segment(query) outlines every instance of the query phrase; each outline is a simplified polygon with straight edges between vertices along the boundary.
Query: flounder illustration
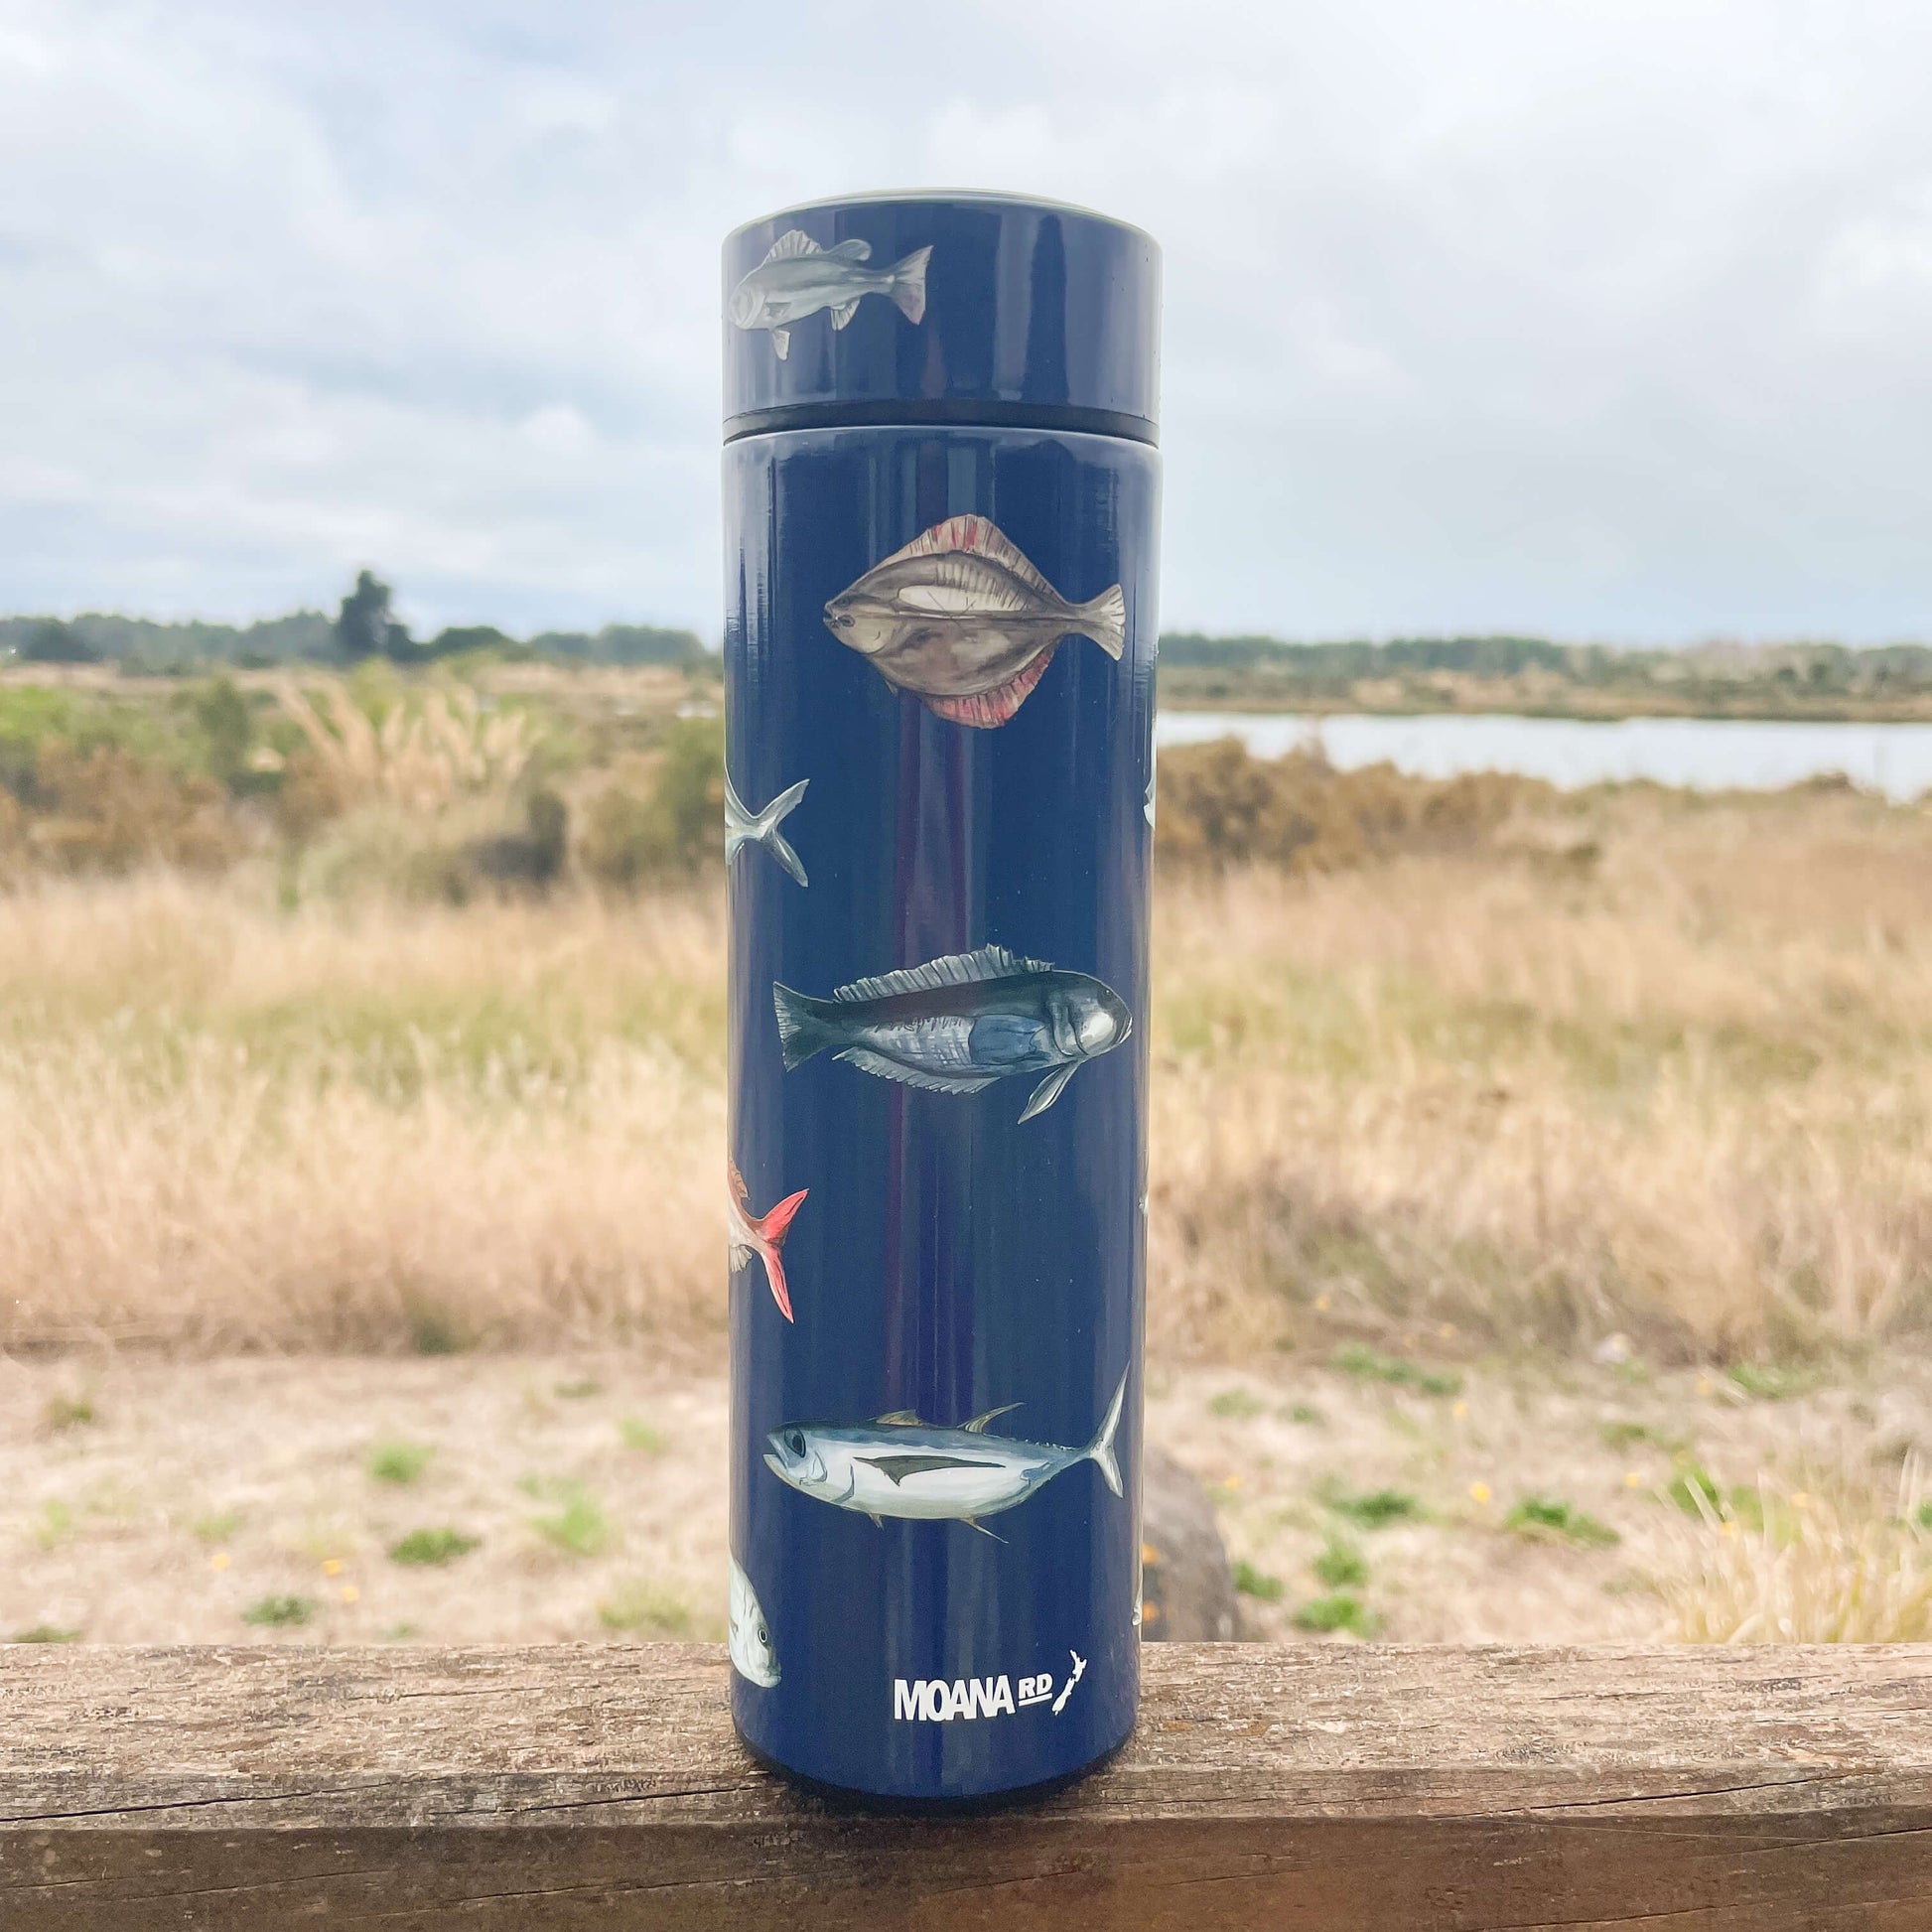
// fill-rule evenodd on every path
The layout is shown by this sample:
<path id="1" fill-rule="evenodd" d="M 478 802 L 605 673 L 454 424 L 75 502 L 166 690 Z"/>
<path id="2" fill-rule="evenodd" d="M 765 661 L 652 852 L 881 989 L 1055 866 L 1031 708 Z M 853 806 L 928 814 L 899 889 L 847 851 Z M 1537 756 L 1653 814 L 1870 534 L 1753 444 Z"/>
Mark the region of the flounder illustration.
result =
<path id="1" fill-rule="evenodd" d="M 1058 641 L 1071 634 L 1089 637 L 1118 662 L 1125 648 L 1127 618 L 1123 589 L 1118 583 L 1082 605 L 1063 599 L 1014 543 L 987 518 L 969 513 L 937 524 L 868 572 L 825 606 L 825 623 L 837 638 L 868 658 L 888 681 L 918 696 L 935 714 L 963 725 L 989 729 L 1009 722 L 1043 676 Z"/>
<path id="2" fill-rule="evenodd" d="M 979 1529 L 978 1519 L 1020 1505 L 1052 1478 L 1084 1461 L 1092 1461 L 1113 1495 L 1125 1494 L 1114 1446 L 1128 1379 L 1124 1373 L 1096 1435 L 1083 1447 L 1063 1447 L 987 1434 L 987 1424 L 1020 1405 L 1008 1404 L 952 1428 L 929 1426 L 909 1412 L 896 1412 L 854 1427 L 793 1422 L 771 1433 L 765 1462 L 776 1476 L 802 1493 L 882 1522 L 885 1517 L 956 1520 Z"/>
<path id="3" fill-rule="evenodd" d="M 977 1093 L 1004 1076 L 1044 1074 L 1019 1118 L 1024 1122 L 1051 1106 L 1080 1065 L 1120 1044 L 1131 1034 L 1132 1014 L 1119 995 L 1097 978 L 1016 955 L 996 944 L 855 982 L 820 1000 L 775 983 L 772 992 L 787 1072 L 824 1050 L 877 1076 L 952 1095 Z"/>
<path id="4" fill-rule="evenodd" d="M 765 1689 L 775 1688 L 780 1680 L 779 1663 L 763 1612 L 747 1574 L 734 1557 L 728 1559 L 730 1572 L 728 1646 L 732 1664 L 749 1682 Z"/>
<path id="5" fill-rule="evenodd" d="M 763 260 L 738 283 L 729 300 L 730 320 L 741 329 L 762 328 L 770 333 L 773 347 L 780 361 L 788 357 L 790 326 L 821 310 L 830 310 L 833 330 L 843 330 L 852 320 L 862 299 L 870 293 L 889 297 L 911 324 L 920 323 L 925 311 L 925 281 L 931 246 L 916 249 L 886 269 L 870 269 L 871 244 L 854 237 L 824 249 L 802 230 L 792 229 L 777 238 Z"/>

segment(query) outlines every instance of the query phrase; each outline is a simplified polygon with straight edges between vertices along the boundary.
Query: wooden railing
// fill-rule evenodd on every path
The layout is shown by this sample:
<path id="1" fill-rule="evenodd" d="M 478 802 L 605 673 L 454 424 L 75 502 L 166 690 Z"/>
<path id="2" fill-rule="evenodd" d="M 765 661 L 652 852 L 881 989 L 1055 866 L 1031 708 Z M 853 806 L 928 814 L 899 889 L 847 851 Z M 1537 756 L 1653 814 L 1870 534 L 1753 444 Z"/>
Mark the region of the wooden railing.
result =
<path id="1" fill-rule="evenodd" d="M 756 1768 L 730 1732 L 723 1652 L 694 1645 L 467 1651 L 237 1649 L 0 1651 L 0 1925 L 8 1932 L 286 1932 L 305 1926 L 551 1932 L 558 1928 L 865 1928 L 1083 1932 L 1105 1929 L 1643 1927 L 1649 1932 L 1785 1932 L 1785 1928 L 1932 1929 L 1932 1648 L 1467 1649 L 1150 1645 L 1138 1735 L 1112 1765 L 1073 1788 L 988 1815 L 934 1819 L 880 1815 L 803 1794 Z"/>

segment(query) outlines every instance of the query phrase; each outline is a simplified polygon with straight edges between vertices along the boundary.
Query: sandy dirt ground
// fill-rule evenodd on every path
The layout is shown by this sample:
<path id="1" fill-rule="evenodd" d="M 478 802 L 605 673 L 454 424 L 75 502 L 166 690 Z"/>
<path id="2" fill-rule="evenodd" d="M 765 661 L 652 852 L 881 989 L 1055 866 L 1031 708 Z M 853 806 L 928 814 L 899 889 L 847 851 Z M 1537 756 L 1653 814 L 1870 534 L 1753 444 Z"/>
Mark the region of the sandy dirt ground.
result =
<path id="1" fill-rule="evenodd" d="M 271 1641 L 472 1643 L 723 1634 L 725 1386 L 613 1353 L 591 1357 L 280 1358 L 0 1365 L 0 1636 L 138 1643 Z M 1583 1641 L 1671 1634 L 1667 1585 L 1694 1573 L 1725 1526 L 1684 1508 L 1683 1472 L 1705 1470 L 1720 1491 L 1797 1497 L 1847 1483 L 1886 1495 L 1932 1447 L 1932 1365 L 1898 1363 L 1767 1401 L 1721 1376 L 1534 1363 L 1385 1379 L 1372 1359 L 1365 1370 L 1285 1364 L 1263 1373 L 1155 1368 L 1148 1381 L 1148 1433 L 1202 1477 L 1243 1580 L 1247 1634 L 1264 1640 L 1374 1633 L 1402 1640 Z"/>

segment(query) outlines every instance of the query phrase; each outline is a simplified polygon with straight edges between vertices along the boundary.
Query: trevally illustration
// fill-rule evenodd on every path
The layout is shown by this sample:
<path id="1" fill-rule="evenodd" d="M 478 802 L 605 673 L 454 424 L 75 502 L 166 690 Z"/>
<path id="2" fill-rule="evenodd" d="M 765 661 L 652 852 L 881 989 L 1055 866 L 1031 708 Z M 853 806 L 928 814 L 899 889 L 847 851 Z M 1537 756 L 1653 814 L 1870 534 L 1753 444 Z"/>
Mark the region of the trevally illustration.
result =
<path id="1" fill-rule="evenodd" d="M 730 320 L 739 328 L 768 330 L 779 360 L 788 357 L 790 326 L 821 310 L 830 310 L 834 331 L 845 329 L 864 297 L 873 294 L 888 296 L 910 323 L 918 324 L 924 316 L 930 246 L 918 248 L 885 269 L 868 268 L 872 248 L 864 239 L 852 238 L 825 249 L 800 229 L 780 234 L 762 261 L 739 282 L 729 300 Z"/>
<path id="2" fill-rule="evenodd" d="M 996 944 L 855 982 L 822 1000 L 774 983 L 773 997 L 786 1072 L 825 1050 L 871 1074 L 933 1091 L 956 1094 L 976 1093 L 1004 1076 L 1044 1073 L 1019 1119 L 1028 1120 L 1051 1106 L 1080 1065 L 1120 1044 L 1131 1034 L 1132 1014 L 1119 995 L 1097 978 L 1016 955 Z"/>
<path id="3" fill-rule="evenodd" d="M 1123 589 L 1118 583 L 1084 604 L 1070 603 L 1057 592 L 1012 541 L 987 518 L 967 513 L 934 526 L 871 570 L 825 606 L 825 622 L 839 640 L 862 654 L 895 686 L 911 691 L 938 715 L 963 725 L 989 729 L 1008 723 L 1040 680 L 1060 639 L 1073 634 L 1090 637 L 1117 662 L 1125 647 L 1127 617 Z"/>
<path id="4" fill-rule="evenodd" d="M 770 1434 L 765 1463 L 779 1478 L 802 1493 L 882 1522 L 885 1517 L 957 1520 L 979 1528 L 978 1519 L 1019 1505 L 1055 1476 L 1084 1461 L 1092 1461 L 1116 1497 L 1125 1493 L 1113 1447 L 1128 1381 L 1124 1373 L 1097 1433 L 1085 1447 L 1071 1448 L 988 1435 L 987 1424 L 1020 1405 L 1006 1404 L 955 1428 L 929 1426 L 909 1412 L 897 1412 L 855 1427 L 792 1422 Z"/>
<path id="5" fill-rule="evenodd" d="M 725 778 L 726 833 L 725 846 L 727 865 L 746 844 L 762 847 L 802 887 L 808 887 L 808 876 L 798 855 L 779 829 L 781 821 L 799 804 L 810 781 L 802 778 L 783 790 L 760 811 L 754 814 L 741 800 L 727 770 Z"/>
<path id="6" fill-rule="evenodd" d="M 729 1655 L 734 1666 L 749 1682 L 765 1689 L 775 1688 L 781 1679 L 779 1665 L 766 1620 L 752 1584 L 735 1557 L 728 1558 L 730 1570 L 728 1640 Z"/>
<path id="7" fill-rule="evenodd" d="M 782 1246 L 790 1225 L 810 1189 L 802 1189 L 779 1201 L 762 1216 L 754 1217 L 749 1210 L 749 1188 L 734 1161 L 728 1163 L 730 1188 L 728 1202 L 729 1260 L 734 1272 L 756 1257 L 762 1262 L 771 1294 L 785 1320 L 794 1320 L 781 1254 Z"/>

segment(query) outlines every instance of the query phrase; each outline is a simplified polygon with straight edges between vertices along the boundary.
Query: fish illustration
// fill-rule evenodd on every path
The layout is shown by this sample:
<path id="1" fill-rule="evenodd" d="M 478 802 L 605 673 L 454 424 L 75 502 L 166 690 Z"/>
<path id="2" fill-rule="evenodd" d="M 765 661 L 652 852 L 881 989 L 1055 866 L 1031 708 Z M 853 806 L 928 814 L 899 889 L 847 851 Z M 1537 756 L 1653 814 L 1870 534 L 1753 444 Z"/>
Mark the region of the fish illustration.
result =
<path id="1" fill-rule="evenodd" d="M 1092 1461 L 1116 1497 L 1125 1494 L 1113 1447 L 1128 1381 L 1124 1373 L 1097 1433 L 1084 1448 L 1059 1447 L 986 1434 L 988 1423 L 1020 1405 L 1006 1404 L 955 1428 L 928 1426 L 909 1412 L 897 1412 L 855 1427 L 793 1422 L 770 1434 L 765 1465 L 786 1484 L 821 1501 L 871 1516 L 877 1524 L 888 1518 L 956 1520 L 980 1529 L 979 1519 L 1019 1505 L 1055 1476 L 1081 1462 Z"/>
<path id="2" fill-rule="evenodd" d="M 866 656 L 890 683 L 915 693 L 935 714 L 962 725 L 991 729 L 1008 723 L 1043 676 L 1058 641 L 1073 633 L 1091 638 L 1116 661 L 1125 648 L 1127 617 L 1123 589 L 1118 583 L 1084 604 L 1068 603 L 1002 531 L 984 516 L 965 514 L 937 524 L 868 572 L 825 606 L 825 622 L 839 640 Z"/>
<path id="3" fill-rule="evenodd" d="M 795 851 L 778 828 L 782 820 L 799 804 L 810 781 L 803 778 L 780 792 L 761 811 L 754 813 L 740 800 L 727 770 L 725 780 L 726 832 L 725 846 L 727 865 L 746 844 L 760 846 L 803 888 L 809 884 L 804 866 Z"/>
<path id="4" fill-rule="evenodd" d="M 1155 828 L 1157 811 L 1158 747 L 1151 747 L 1150 775 L 1146 789 L 1144 810 L 1147 823 L 1151 829 Z"/>
<path id="5" fill-rule="evenodd" d="M 729 314 L 737 328 L 768 330 L 778 359 L 788 356 L 790 326 L 821 310 L 830 310 L 835 332 L 849 325 L 863 297 L 873 294 L 888 296 L 910 323 L 919 324 L 925 312 L 927 268 L 932 247 L 918 248 L 886 269 L 870 269 L 871 246 L 861 238 L 851 238 L 824 249 L 802 230 L 792 229 L 778 237 L 762 261 L 740 281 L 730 297 Z"/>
<path id="6" fill-rule="evenodd" d="M 854 982 L 822 1000 L 774 983 L 773 998 L 787 1072 L 824 1050 L 880 1077 L 943 1093 L 974 1094 L 1006 1075 L 1044 1073 L 1019 1118 L 1024 1122 L 1051 1106 L 1080 1065 L 1120 1044 L 1131 1033 L 1132 1015 L 1119 995 L 1097 978 L 1016 955 L 998 944 Z"/>
<path id="7" fill-rule="evenodd" d="M 794 1319 L 780 1251 L 791 1222 L 810 1191 L 804 1188 L 779 1201 L 762 1216 L 753 1217 L 749 1211 L 749 1188 L 735 1163 L 728 1163 L 730 1187 L 728 1214 L 731 1266 L 734 1271 L 748 1264 L 755 1256 L 762 1261 L 770 1291 L 782 1315 L 789 1321 Z"/>
<path id="8" fill-rule="evenodd" d="M 768 1625 L 749 1578 L 734 1556 L 728 1559 L 730 1575 L 728 1640 L 729 1655 L 734 1666 L 749 1682 L 765 1689 L 775 1688 L 780 1680 L 780 1670 Z"/>

